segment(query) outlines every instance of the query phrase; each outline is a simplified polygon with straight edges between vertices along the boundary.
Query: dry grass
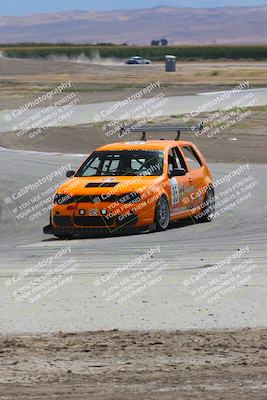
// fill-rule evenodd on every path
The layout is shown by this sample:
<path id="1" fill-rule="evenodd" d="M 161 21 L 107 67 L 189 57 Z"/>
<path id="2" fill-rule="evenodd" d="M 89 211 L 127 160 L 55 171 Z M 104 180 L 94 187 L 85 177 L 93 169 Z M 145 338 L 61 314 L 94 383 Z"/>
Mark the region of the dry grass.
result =
<path id="1" fill-rule="evenodd" d="M 103 90 L 108 85 L 110 90 L 116 90 L 120 88 L 120 85 L 127 88 L 135 85 L 139 86 L 153 81 L 158 80 L 170 86 L 185 85 L 195 85 L 196 87 L 202 85 L 232 85 L 248 79 L 252 85 L 267 85 L 267 62 L 189 62 L 177 63 L 177 71 L 174 73 L 165 73 L 163 63 L 155 63 L 150 66 L 134 66 L 118 65 L 110 66 L 81 64 L 66 62 L 34 60 L 1 59 L 0 66 L 0 72 L 1 76 L 0 85 L 0 89 L 3 94 L 21 91 L 28 93 L 35 93 L 48 87 L 55 83 L 70 80 L 82 90 L 86 89 L 90 92 L 90 86 L 99 86 L 103 85 Z"/>

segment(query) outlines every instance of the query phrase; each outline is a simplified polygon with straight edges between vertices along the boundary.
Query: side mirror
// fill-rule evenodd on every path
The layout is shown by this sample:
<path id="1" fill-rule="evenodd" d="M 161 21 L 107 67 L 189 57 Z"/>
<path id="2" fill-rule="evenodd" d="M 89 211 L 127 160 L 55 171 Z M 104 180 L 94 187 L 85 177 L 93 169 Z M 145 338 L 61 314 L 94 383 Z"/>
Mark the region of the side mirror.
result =
<path id="1" fill-rule="evenodd" d="M 75 171 L 67 171 L 66 173 L 66 177 L 69 178 L 75 175 Z"/>
<path id="2" fill-rule="evenodd" d="M 175 168 L 171 174 L 172 177 L 185 176 L 186 174 L 186 170 L 184 169 L 180 169 L 176 168 L 176 170 Z"/>

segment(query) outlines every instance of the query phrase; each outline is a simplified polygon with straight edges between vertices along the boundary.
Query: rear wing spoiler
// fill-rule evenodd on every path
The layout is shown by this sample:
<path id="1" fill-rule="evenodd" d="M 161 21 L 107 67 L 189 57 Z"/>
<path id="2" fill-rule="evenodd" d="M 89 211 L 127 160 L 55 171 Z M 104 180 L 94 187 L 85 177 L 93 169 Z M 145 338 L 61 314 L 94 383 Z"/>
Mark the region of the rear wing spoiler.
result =
<path id="1" fill-rule="evenodd" d="M 175 140 L 178 141 L 180 140 L 181 132 L 197 132 L 201 133 L 204 127 L 203 123 L 189 127 L 191 126 L 177 126 L 173 125 L 171 126 L 163 125 L 159 125 L 143 126 L 135 128 L 136 127 L 126 126 L 122 126 L 120 130 L 121 135 L 124 131 L 133 132 L 142 132 L 142 134 L 141 141 L 145 141 L 147 140 L 146 135 L 147 132 L 177 132 L 177 136 L 176 136 Z"/>

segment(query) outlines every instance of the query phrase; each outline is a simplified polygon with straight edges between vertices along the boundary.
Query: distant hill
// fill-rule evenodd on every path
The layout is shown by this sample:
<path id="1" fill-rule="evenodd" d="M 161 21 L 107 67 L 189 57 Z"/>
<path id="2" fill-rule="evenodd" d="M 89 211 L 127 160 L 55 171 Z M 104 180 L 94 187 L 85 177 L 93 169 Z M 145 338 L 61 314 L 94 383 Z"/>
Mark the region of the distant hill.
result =
<path id="1" fill-rule="evenodd" d="M 60 13 L 42 14 L 35 14 L 24 17 L 0 17 L 0 43 L 29 42 L 70 42 L 83 43 L 112 42 L 116 44 L 126 42 L 130 44 L 149 44 L 152 39 L 167 38 L 171 44 L 198 44 L 227 43 L 231 44 L 254 43 L 267 43 L 267 6 L 259 6 L 257 7 L 240 7 L 204 8 L 199 9 L 191 8 L 158 7 L 139 10 L 101 12 L 97 11 L 72 11 Z"/>

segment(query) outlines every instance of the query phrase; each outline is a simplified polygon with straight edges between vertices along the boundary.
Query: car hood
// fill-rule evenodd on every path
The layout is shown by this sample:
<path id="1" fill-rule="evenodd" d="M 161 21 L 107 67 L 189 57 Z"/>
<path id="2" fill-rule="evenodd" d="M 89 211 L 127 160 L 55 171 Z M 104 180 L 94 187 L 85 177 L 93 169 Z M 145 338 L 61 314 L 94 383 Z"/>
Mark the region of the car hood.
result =
<path id="1" fill-rule="evenodd" d="M 163 176 L 140 176 L 128 177 L 123 176 L 121 177 L 74 177 L 68 180 L 64 183 L 58 188 L 57 193 L 63 194 L 78 195 L 99 195 L 108 193 L 117 195 L 125 193 L 134 192 L 141 192 L 152 185 L 157 185 L 163 180 Z"/>

